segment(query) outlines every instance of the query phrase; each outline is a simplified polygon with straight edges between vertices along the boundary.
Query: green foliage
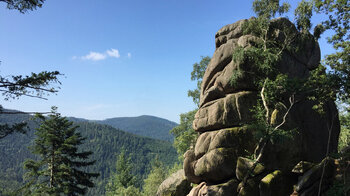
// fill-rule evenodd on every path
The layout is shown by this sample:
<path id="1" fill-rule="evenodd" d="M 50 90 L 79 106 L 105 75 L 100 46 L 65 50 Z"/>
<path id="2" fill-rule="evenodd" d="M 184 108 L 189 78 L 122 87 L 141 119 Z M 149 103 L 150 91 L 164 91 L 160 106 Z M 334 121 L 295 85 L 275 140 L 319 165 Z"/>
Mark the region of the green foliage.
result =
<path id="1" fill-rule="evenodd" d="M 341 129 L 339 139 L 338 150 L 341 150 L 348 146 L 350 146 L 350 113 L 346 112 L 345 114 L 340 115 L 340 119 Z"/>
<path id="2" fill-rule="evenodd" d="M 350 18 L 350 2 L 345 0 L 330 0 L 324 1 L 318 0 L 314 0 L 315 9 L 317 13 L 323 13 L 327 15 L 329 19 L 322 21 L 323 30 L 330 30 L 333 32 L 329 38 L 328 36 L 328 42 L 333 45 L 333 48 L 337 51 L 334 53 L 326 56 L 324 63 L 331 71 L 330 72 L 338 78 L 339 87 L 336 94 L 341 101 L 347 102 L 350 98 L 349 94 L 350 90 L 350 76 L 349 78 L 350 70 L 350 26 L 349 22 Z"/>
<path id="3" fill-rule="evenodd" d="M 231 77 L 231 83 L 233 86 L 237 85 L 242 77 L 248 73 L 254 80 L 255 88 L 258 92 L 258 98 L 257 105 L 253 107 L 253 112 L 255 119 L 251 126 L 259 127 L 257 133 L 257 137 L 261 139 L 258 146 L 265 146 L 268 140 L 273 143 L 273 141 L 291 140 L 296 133 L 296 130 L 282 130 L 281 127 L 285 124 L 287 115 L 293 106 L 303 99 L 308 98 L 315 101 L 315 109 L 322 111 L 324 103 L 330 100 L 334 100 L 335 94 L 330 90 L 336 88 L 337 80 L 326 73 L 324 67 L 321 67 L 312 72 L 310 79 L 302 78 L 294 78 L 280 71 L 278 66 L 284 53 L 299 54 L 304 51 L 306 45 L 313 41 L 308 31 L 311 27 L 310 17 L 312 16 L 313 3 L 302 0 L 295 11 L 297 28 L 301 32 L 300 36 L 289 27 L 274 26 L 272 19 L 278 13 L 280 15 L 288 11 L 289 5 L 285 4 L 280 6 L 279 1 L 271 0 L 257 0 L 253 2 L 253 8 L 258 17 L 250 19 L 242 26 L 244 34 L 253 34 L 256 38 L 250 47 L 237 47 L 233 53 L 233 60 L 236 64 L 241 65 Z M 274 111 L 282 112 L 279 118 L 271 119 Z M 264 148 L 260 148 L 258 153 L 261 154 Z"/>
<path id="4" fill-rule="evenodd" d="M 256 86 L 262 86 L 263 83 L 262 80 L 271 75 L 274 70 L 274 66 L 280 58 L 280 54 L 276 53 L 276 48 L 268 48 L 264 49 L 264 46 L 258 46 L 256 47 L 251 47 L 247 48 L 237 47 L 234 51 L 233 56 L 233 60 L 237 63 L 239 62 L 243 64 L 248 64 L 252 66 L 252 70 L 258 71 L 254 73 L 255 81 Z M 236 86 L 236 85 L 241 78 L 245 71 L 239 69 L 234 72 L 232 76 L 230 81 L 232 86 Z"/>
<path id="5" fill-rule="evenodd" d="M 179 160 L 182 161 L 183 155 L 189 148 L 195 144 L 198 134 L 193 130 L 192 125 L 197 109 L 181 114 L 180 115 L 180 124 L 172 129 L 170 133 L 174 135 L 175 139 L 173 144 L 177 151 L 179 156 Z M 205 72 L 210 62 L 211 58 L 208 56 L 204 57 L 202 56 L 199 64 L 197 63 L 193 64 L 193 70 L 191 73 L 191 80 L 197 81 L 197 88 L 193 90 L 188 90 L 188 96 L 192 98 L 194 103 L 199 106 L 200 99 L 200 95 L 202 80 Z"/>
<path id="6" fill-rule="evenodd" d="M 178 171 L 179 170 L 183 169 L 183 162 L 176 162 L 172 165 L 174 166 L 171 166 L 168 170 L 168 176 L 169 176 L 174 173 Z"/>
<path id="7" fill-rule="evenodd" d="M 91 151 L 95 152 L 91 156 L 91 160 L 96 160 L 95 164 L 88 167 L 87 171 L 95 171 L 101 174 L 95 181 L 95 187 L 89 189 L 87 194 L 92 196 L 105 194 L 105 187 L 116 163 L 116 158 L 115 154 L 119 154 L 123 147 L 128 150 L 126 156 L 131 156 L 131 162 L 135 163 L 131 174 L 136 177 L 135 188 L 141 187 L 143 180 L 148 174 L 150 169 L 149 165 L 157 154 L 160 159 L 167 167 L 173 165 L 177 160 L 176 150 L 172 146 L 170 142 L 137 136 L 114 128 L 110 126 L 80 120 L 74 124 L 80 126 L 76 129 L 86 138 L 85 143 L 81 145 L 81 149 L 85 151 Z M 38 159 L 29 152 L 27 148 L 34 140 L 34 128 L 37 126 L 35 121 L 29 120 L 31 116 L 27 114 L 19 113 L 11 115 L 0 114 L 0 123 L 15 123 L 24 121 L 28 121 L 29 128 L 26 134 L 21 134 L 15 133 L 0 140 L 0 172 L 13 177 L 14 180 L 21 183 L 24 171 L 21 165 L 25 158 Z"/>
<path id="8" fill-rule="evenodd" d="M 292 32 L 286 28 L 278 31 L 284 35 L 283 40 L 277 40 L 270 36 L 274 28 L 271 23 L 271 18 L 275 16 L 277 13 L 281 14 L 287 11 L 288 5 L 279 6 L 279 1 L 271 0 L 256 0 L 253 4 L 253 8 L 258 17 L 250 20 L 243 25 L 243 30 L 244 34 L 254 34 L 257 38 L 256 42 L 253 46 L 245 48 L 240 47 L 236 48 L 233 54 L 233 60 L 237 63 L 250 66 L 249 70 L 238 70 L 232 75 L 231 82 L 233 86 L 237 84 L 245 71 L 254 70 L 253 74 L 255 82 L 256 90 L 261 91 L 260 98 L 259 108 L 254 107 L 260 120 L 265 111 L 266 126 L 270 123 L 270 118 L 271 112 L 277 104 L 283 105 L 285 109 L 302 99 L 307 98 L 315 102 L 314 109 L 322 113 L 324 104 L 330 100 L 335 101 L 336 97 L 344 97 L 344 92 L 340 89 L 345 89 L 344 80 L 340 76 L 339 72 L 334 70 L 326 71 L 326 67 L 321 65 L 316 69 L 311 72 L 310 76 L 307 80 L 302 78 L 292 78 L 279 72 L 276 66 L 280 60 L 283 52 L 295 53 L 299 53 L 305 50 L 306 40 L 310 40 L 309 30 L 311 26 L 310 18 L 312 17 L 313 13 L 314 2 L 302 0 L 299 4 L 295 11 L 295 20 L 298 29 L 302 32 L 301 36 L 297 36 Z M 318 35 L 324 31 L 319 25 L 315 30 Z"/>
<path id="9" fill-rule="evenodd" d="M 152 116 L 142 115 L 144 116 L 134 117 L 126 117 L 112 118 L 100 121 L 95 121 L 98 123 L 102 124 L 106 124 L 114 127 L 115 128 L 138 135 L 172 142 L 173 138 L 169 131 L 177 125 L 176 123 L 160 118 Z"/>
<path id="10" fill-rule="evenodd" d="M 45 71 L 38 73 L 33 73 L 29 76 L 24 76 L 20 75 L 14 76 L 13 75 L 4 77 L 0 75 L 0 91 L 6 100 L 18 98 L 21 96 L 25 96 L 38 98 L 47 99 L 43 97 L 52 93 L 56 93 L 59 87 L 52 87 L 51 84 L 56 83 L 61 84 L 57 77 L 60 73 L 56 71 L 51 72 Z M 0 0 L 0 2 L 5 2 L 8 9 L 15 9 L 23 13 L 29 10 L 33 10 L 37 8 L 37 7 L 41 7 L 45 0 Z M 14 132 L 25 133 L 26 131 L 26 122 L 20 122 L 22 123 L 11 124 L 13 125 L 5 124 L 0 124 L 0 139 Z M 4 113 L 1 104 L 0 106 L 0 113 Z"/>
<path id="11" fill-rule="evenodd" d="M 0 76 L 0 91 L 6 100 L 17 98 L 21 96 L 26 96 L 39 98 L 46 99 L 42 96 L 48 95 L 50 93 L 56 93 L 58 87 L 51 87 L 52 83 L 56 83 L 61 84 L 57 77 L 61 74 L 57 71 L 51 72 L 44 71 L 37 74 L 32 72 L 30 76 L 23 76 L 21 75 L 5 77 Z"/>
<path id="12" fill-rule="evenodd" d="M 152 168 L 146 179 L 144 179 L 143 191 L 142 195 L 145 196 L 152 196 L 156 195 L 158 188 L 162 182 L 166 179 L 167 175 L 167 170 L 164 166 L 162 162 L 159 161 L 157 157 L 156 158 L 152 164 Z"/>
<path id="13" fill-rule="evenodd" d="M 307 32 L 310 30 L 311 26 L 311 22 L 310 20 L 312 16 L 313 12 L 313 6 L 312 2 L 308 1 L 302 0 L 298 5 L 294 12 L 295 18 L 295 22 L 297 27 L 299 31 L 303 32 Z"/>
<path id="14" fill-rule="evenodd" d="M 59 80 L 58 81 L 58 76 L 61 75 L 58 71 L 50 72 L 45 71 L 37 74 L 33 73 L 29 76 L 24 76 L 20 75 L 14 76 L 8 76 L 6 77 L 0 76 L 0 91 L 4 97 L 5 102 L 6 101 L 24 96 L 38 98 L 42 99 L 46 99 L 45 96 L 57 92 L 58 87 L 51 86 L 55 83 L 61 84 Z M 19 122 L 21 123 L 6 124 L 0 124 L 0 139 L 5 137 L 13 132 L 26 133 L 27 122 Z M 0 113 L 7 114 L 17 114 L 18 112 L 5 111 L 0 104 Z"/>
<path id="15" fill-rule="evenodd" d="M 110 196 L 108 195 L 115 196 L 142 196 L 142 194 L 139 189 L 133 186 L 129 186 L 125 188 L 123 187 L 118 187 L 118 189 L 114 192 L 116 193 L 110 194 L 108 193 L 105 195 Z"/>
<path id="16" fill-rule="evenodd" d="M 252 47 L 242 48 L 244 47 L 236 47 L 233 53 L 233 62 L 239 63 L 250 66 L 249 70 L 237 70 L 236 69 L 231 78 L 231 85 L 235 86 L 241 78 L 245 71 L 249 71 L 250 74 L 254 74 L 255 84 L 257 89 L 261 89 L 263 86 L 266 78 L 274 78 L 277 76 L 276 69 L 276 65 L 281 58 L 282 51 L 286 50 L 293 39 L 290 37 L 290 33 L 286 29 L 284 33 L 286 37 L 284 42 L 280 43 L 273 40 L 274 39 L 269 39 L 271 28 L 271 18 L 275 16 L 278 12 L 279 15 L 286 13 L 289 9 L 290 5 L 285 3 L 280 6 L 278 0 L 255 0 L 253 3 L 253 9 L 258 17 L 250 20 L 244 23 L 242 28 L 244 34 L 253 34 L 258 38 Z"/>
<path id="17" fill-rule="evenodd" d="M 25 133 L 26 131 L 27 123 L 25 122 L 20 122 L 22 123 L 11 124 L 13 125 L 5 124 L 0 124 L 0 139 L 1 139 L 14 132 Z"/>
<path id="18" fill-rule="evenodd" d="M 0 2 L 2 1 L 6 3 L 7 3 L 7 8 L 10 9 L 15 9 L 23 13 L 27 12 L 29 10 L 31 11 L 37 9 L 37 8 L 41 8 L 45 0 L 0 0 Z"/>
<path id="19" fill-rule="evenodd" d="M 332 186 L 331 186 L 329 190 L 327 190 L 326 195 L 327 196 L 347 196 L 347 192 L 349 191 L 349 187 L 344 185 L 344 182 L 340 181 L 335 181 Z"/>
<path id="20" fill-rule="evenodd" d="M 127 187 L 135 184 L 135 177 L 131 174 L 132 166 L 130 162 L 131 161 L 131 157 L 125 157 L 125 150 L 121 150 L 123 151 L 119 154 L 116 164 L 116 169 L 115 180 L 116 184 L 120 186 Z"/>
<path id="21" fill-rule="evenodd" d="M 336 101 L 337 95 L 339 91 L 340 86 L 340 82 L 339 80 L 340 78 L 335 75 L 330 73 L 326 73 L 326 67 L 320 64 L 316 69 L 311 71 L 308 79 L 304 85 L 304 91 L 308 93 L 307 96 L 308 99 L 314 101 L 314 104 L 313 109 L 322 114 L 324 113 L 324 105 L 327 101 L 331 100 L 332 101 Z"/>
<path id="22" fill-rule="evenodd" d="M 82 195 L 86 193 L 88 187 L 93 187 L 94 185 L 91 178 L 95 178 L 100 174 L 83 171 L 83 168 L 94 164 L 96 162 L 88 160 L 92 152 L 90 151 L 80 151 L 78 148 L 86 138 L 82 137 L 80 133 L 76 132 L 77 126 L 73 126 L 73 123 L 53 111 L 53 115 L 49 115 L 49 118 L 43 121 L 41 125 L 37 130 L 36 134 L 37 136 L 31 149 L 32 153 L 39 155 L 40 159 L 38 160 L 26 160 L 24 163 L 24 168 L 29 171 L 24 175 L 27 182 L 23 189 L 25 195 L 39 195 L 43 193 L 57 195 L 64 193 L 68 195 Z"/>
<path id="23" fill-rule="evenodd" d="M 277 68 L 277 65 L 281 58 L 282 53 L 288 50 L 291 43 L 295 38 L 288 29 L 283 29 L 282 33 L 285 35 L 285 40 L 277 42 L 269 37 L 270 31 L 272 30 L 270 20 L 266 15 L 259 15 L 259 17 L 248 21 L 243 26 L 244 34 L 254 34 L 257 38 L 256 42 L 250 47 L 237 47 L 233 53 L 233 61 L 238 64 L 240 64 L 247 70 L 241 70 L 238 68 L 233 74 L 230 81 L 232 86 L 236 86 L 242 77 L 246 72 L 253 76 L 255 87 L 260 93 L 258 104 L 254 107 L 253 111 L 256 120 L 255 124 L 263 125 L 263 127 L 267 130 L 271 129 L 270 120 L 272 113 L 272 111 L 278 104 L 283 106 L 286 110 L 291 103 L 291 101 L 295 102 L 294 97 L 300 90 L 304 81 L 300 79 L 289 77 L 285 74 L 280 73 Z M 266 135 L 270 133 L 270 131 L 265 131 Z M 289 103 L 285 101 L 289 99 Z M 272 11 L 266 11 L 269 13 Z"/>
<path id="24" fill-rule="evenodd" d="M 173 144 L 176 149 L 179 156 L 180 161 L 181 160 L 183 159 L 183 155 L 190 147 L 194 145 L 198 136 L 198 134 L 193 130 L 192 125 L 194 118 L 195 114 L 198 110 L 194 110 L 189 112 L 181 114 L 180 115 L 180 124 L 174 128 L 170 131 L 174 136 L 175 137 L 174 142 L 174 144 Z"/>
<path id="25" fill-rule="evenodd" d="M 18 182 L 17 181 L 17 176 L 16 172 L 12 170 L 9 170 L 5 173 L 0 173 L 1 178 L 0 179 L 0 195 L 5 196 L 10 196 L 15 195 L 17 194 L 13 191 L 15 190 L 22 185 Z"/>
<path id="26" fill-rule="evenodd" d="M 209 64 L 211 59 L 209 56 L 204 56 L 206 57 L 201 56 L 201 60 L 199 64 L 197 63 L 193 64 L 193 70 L 191 73 L 191 80 L 193 81 L 197 81 L 197 88 L 193 90 L 189 90 L 188 92 L 188 96 L 191 97 L 192 97 L 193 101 L 197 106 L 199 105 L 200 97 L 200 92 L 202 81 L 205 71 Z"/>
<path id="27" fill-rule="evenodd" d="M 125 153 L 125 149 L 122 149 L 121 153 L 118 156 L 116 164 L 116 172 L 112 173 L 112 174 L 106 186 L 106 195 L 123 195 L 123 192 L 127 191 L 128 187 L 135 187 L 135 182 L 136 178 L 132 175 L 131 170 L 132 172 L 133 167 L 131 163 L 131 157 L 126 157 Z"/>
<path id="28" fill-rule="evenodd" d="M 279 5 L 279 0 L 254 0 L 253 5 L 253 9 L 254 11 L 257 15 L 259 17 L 270 19 L 273 17 L 278 13 L 280 15 L 289 11 L 290 6 L 288 3 L 284 3 L 281 5 Z"/>

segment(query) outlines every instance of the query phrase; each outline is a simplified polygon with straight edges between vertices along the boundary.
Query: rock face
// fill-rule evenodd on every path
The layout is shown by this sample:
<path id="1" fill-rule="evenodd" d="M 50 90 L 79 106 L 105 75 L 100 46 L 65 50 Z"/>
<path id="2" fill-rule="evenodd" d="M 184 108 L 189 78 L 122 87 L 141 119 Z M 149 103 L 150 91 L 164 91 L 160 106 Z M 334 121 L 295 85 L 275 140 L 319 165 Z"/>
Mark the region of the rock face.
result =
<path id="1" fill-rule="evenodd" d="M 242 20 L 232 24 L 228 25 L 219 30 L 215 35 L 216 49 L 211 61 L 207 68 L 202 81 L 200 100 L 200 106 L 193 123 L 194 130 L 200 133 L 194 148 L 185 153 L 184 170 L 188 180 L 199 185 L 190 192 L 189 196 L 208 195 L 290 195 L 293 191 L 293 185 L 297 184 L 298 175 L 291 173 L 294 166 L 303 161 L 318 163 L 324 159 L 327 151 L 328 136 L 330 132 L 329 152 L 336 152 L 340 127 L 336 108 L 334 102 L 329 102 L 324 106 L 325 114 L 321 115 L 312 109 L 313 101 L 302 100 L 292 108 L 285 124 L 282 128 L 286 130 L 295 130 L 291 137 L 272 139 L 267 143 L 260 162 L 263 169 L 254 175 L 249 177 L 241 189 L 243 179 L 247 171 L 253 164 L 244 158 L 255 153 L 259 139 L 256 135 L 256 129 L 248 124 L 254 119 L 251 111 L 256 104 L 259 91 L 255 85 L 256 74 L 259 74 L 250 63 L 233 61 L 232 54 L 237 47 L 249 48 L 255 45 L 257 38 L 253 35 L 243 35 L 242 25 L 248 20 Z M 283 52 L 281 60 L 277 63 L 277 69 L 290 77 L 304 78 L 308 77 L 310 71 L 318 66 L 320 59 L 320 50 L 318 44 L 311 35 L 301 43 L 296 41 L 291 43 L 290 47 L 301 47 L 303 51 L 291 52 Z M 290 21 L 284 18 L 278 18 L 271 22 L 269 39 L 279 42 L 285 40 L 284 31 L 290 32 L 299 39 L 301 35 Z M 282 122 L 280 112 L 277 107 L 273 113 L 273 124 Z M 230 82 L 233 75 L 238 70 L 244 72 L 233 87 Z M 283 187 L 284 191 L 276 189 Z"/>
<path id="2" fill-rule="evenodd" d="M 162 183 L 159 187 L 157 192 L 156 195 L 157 196 L 183 196 L 187 194 L 191 189 L 190 183 L 187 179 L 184 174 L 184 170 L 180 170 L 173 174 L 164 181 Z"/>

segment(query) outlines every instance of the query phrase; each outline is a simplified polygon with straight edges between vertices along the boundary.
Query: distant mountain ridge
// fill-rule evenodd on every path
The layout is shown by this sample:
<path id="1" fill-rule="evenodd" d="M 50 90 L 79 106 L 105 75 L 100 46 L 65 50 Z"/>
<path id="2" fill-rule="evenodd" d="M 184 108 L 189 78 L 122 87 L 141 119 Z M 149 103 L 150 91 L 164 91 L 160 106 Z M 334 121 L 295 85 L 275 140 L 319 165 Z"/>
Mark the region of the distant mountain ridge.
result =
<path id="1" fill-rule="evenodd" d="M 93 122 L 101 124 L 109 125 L 117 129 L 120 129 L 127 132 L 132 133 L 136 135 L 148 137 L 150 138 L 173 142 L 173 136 L 168 132 L 173 128 L 178 125 L 177 123 L 158 117 L 147 115 L 141 115 L 143 116 L 131 117 L 120 117 L 110 118 L 103 120 L 89 120 L 81 118 L 69 117 L 70 120 L 76 122 L 87 122 L 85 121 Z"/>
<path id="2" fill-rule="evenodd" d="M 150 164 L 156 156 L 168 167 L 177 161 L 177 156 L 176 151 L 170 142 L 153 139 L 135 135 L 115 128 L 109 125 L 103 125 L 98 122 L 94 122 L 84 119 L 70 117 L 69 120 L 73 121 L 79 126 L 78 130 L 86 139 L 81 148 L 93 152 L 91 159 L 96 161 L 95 165 L 91 166 L 90 169 L 100 173 L 100 177 L 96 178 L 96 187 L 89 190 L 88 195 L 104 195 L 104 188 L 110 175 L 115 169 L 116 155 L 120 152 L 122 148 L 126 149 L 135 167 L 133 173 L 137 178 L 142 180 L 148 173 L 150 168 Z M 28 158 L 36 158 L 29 151 L 27 147 L 32 144 L 35 137 L 34 130 L 39 124 L 29 119 L 33 116 L 26 114 L 16 114 L 10 115 L 0 114 L 0 123 L 13 123 L 17 122 L 28 121 L 29 128 L 27 134 L 14 133 L 0 140 L 0 175 L 5 177 L 0 179 L 0 196 L 1 194 L 1 188 L 9 187 L 14 188 L 18 187 L 22 181 L 22 176 L 24 172 L 22 165 L 23 161 Z"/>
<path id="3" fill-rule="evenodd" d="M 136 117 L 123 117 L 111 118 L 100 121 L 96 121 L 97 123 L 109 125 L 113 127 L 138 135 L 167 141 L 173 141 L 173 136 L 168 132 L 179 124 L 162 118 L 148 115 L 144 115 Z"/>

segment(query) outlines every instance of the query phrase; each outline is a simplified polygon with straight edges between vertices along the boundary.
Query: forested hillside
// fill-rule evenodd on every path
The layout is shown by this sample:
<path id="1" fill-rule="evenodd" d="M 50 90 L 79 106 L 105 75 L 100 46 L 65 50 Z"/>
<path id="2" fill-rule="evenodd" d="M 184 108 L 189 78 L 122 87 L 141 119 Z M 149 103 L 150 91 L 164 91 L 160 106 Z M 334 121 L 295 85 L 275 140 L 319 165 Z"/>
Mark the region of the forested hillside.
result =
<path id="1" fill-rule="evenodd" d="M 116 155 L 124 148 L 127 154 L 131 155 L 134 166 L 133 174 L 139 179 L 138 182 L 142 183 L 141 179 L 145 178 L 149 171 L 150 163 L 156 156 L 167 165 L 172 165 L 177 159 L 176 151 L 172 146 L 170 142 L 158 140 L 137 136 L 114 128 L 108 125 L 102 125 L 97 123 L 81 121 L 75 123 L 79 126 L 79 130 L 86 139 L 82 149 L 94 152 L 91 158 L 97 162 L 88 169 L 101 174 L 96 180 L 96 187 L 89 190 L 89 195 L 101 195 L 104 191 L 105 185 L 112 171 L 115 171 Z M 22 182 L 22 176 L 24 172 L 22 167 L 22 163 L 26 158 L 35 158 L 30 152 L 27 147 L 32 144 L 34 137 L 34 127 L 39 125 L 33 121 L 29 121 L 29 128 L 27 134 L 22 134 L 16 133 L 8 136 L 0 140 L 0 175 L 4 177 L 1 178 L 0 185 L 1 189 L 9 189 L 18 187 L 19 182 Z M 30 119 L 31 115 L 18 114 L 10 116 L 4 115 L 0 115 L 0 123 L 9 122 L 18 122 Z"/>
<path id="2" fill-rule="evenodd" d="M 146 115 L 135 117 L 127 117 L 111 118 L 100 121 L 95 122 L 102 124 L 106 124 L 114 127 L 134 134 L 167 141 L 173 141 L 173 136 L 168 132 L 172 129 L 177 125 L 177 123 L 164 119 L 157 117 Z"/>

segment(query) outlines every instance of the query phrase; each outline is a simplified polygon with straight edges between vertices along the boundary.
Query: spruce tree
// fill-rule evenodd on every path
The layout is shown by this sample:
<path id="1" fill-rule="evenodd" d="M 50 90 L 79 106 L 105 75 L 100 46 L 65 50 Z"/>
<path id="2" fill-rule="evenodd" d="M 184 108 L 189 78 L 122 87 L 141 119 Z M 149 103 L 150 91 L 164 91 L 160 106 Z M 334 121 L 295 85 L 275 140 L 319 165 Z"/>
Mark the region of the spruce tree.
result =
<path id="1" fill-rule="evenodd" d="M 88 188 L 93 187 L 94 184 L 91 178 L 98 177 L 99 173 L 92 173 L 86 172 L 86 167 L 94 164 L 96 162 L 88 160 L 92 152 L 88 151 L 80 151 L 78 147 L 82 144 L 85 139 L 79 132 L 75 132 L 78 126 L 74 126 L 72 122 L 61 116 L 54 109 L 52 114 L 44 120 L 36 132 L 37 137 L 34 142 L 34 145 L 30 147 L 31 151 L 40 158 L 37 160 L 26 160 L 24 163 L 24 168 L 28 170 L 24 177 L 29 181 L 23 188 L 24 195 L 68 195 L 72 196 L 77 195 L 82 195 L 86 193 Z"/>
<path id="2" fill-rule="evenodd" d="M 131 172 L 133 168 L 132 164 L 131 163 L 131 157 L 126 155 L 125 149 L 122 149 L 120 154 L 118 155 L 116 165 L 116 172 L 111 176 L 107 185 L 106 186 L 106 195 L 109 196 L 124 196 L 133 195 L 137 196 L 140 195 L 139 189 L 135 187 L 135 183 L 136 179 L 132 174 Z"/>

